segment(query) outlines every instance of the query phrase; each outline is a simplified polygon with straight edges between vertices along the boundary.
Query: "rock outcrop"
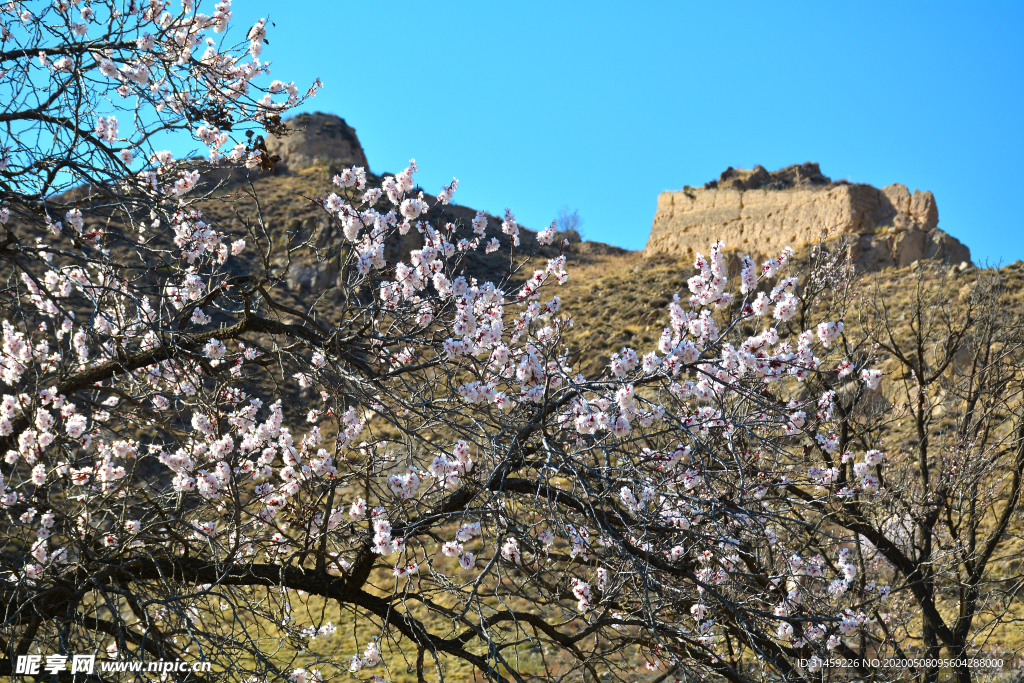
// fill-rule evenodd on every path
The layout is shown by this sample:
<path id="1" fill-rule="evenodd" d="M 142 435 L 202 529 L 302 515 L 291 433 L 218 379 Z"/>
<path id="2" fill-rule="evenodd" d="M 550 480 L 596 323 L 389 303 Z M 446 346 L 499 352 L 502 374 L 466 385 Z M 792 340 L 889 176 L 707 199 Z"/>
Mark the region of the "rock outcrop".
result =
<path id="1" fill-rule="evenodd" d="M 367 159 L 353 128 L 339 116 L 317 112 L 310 114 L 300 114 L 283 122 L 290 129 L 288 134 L 279 137 L 273 135 L 267 136 L 266 143 L 268 151 L 281 157 L 280 163 L 288 170 L 297 170 L 320 164 L 331 164 L 339 166 L 361 166 L 369 170 Z"/>
<path id="2" fill-rule="evenodd" d="M 899 183 L 880 189 L 864 184 L 833 182 L 821 173 L 817 164 L 807 163 L 769 172 L 759 165 L 752 170 L 727 169 L 719 178 L 701 187 L 661 193 L 645 254 L 666 253 L 683 256 L 706 251 L 711 242 L 721 238 L 729 248 L 761 257 L 777 254 L 784 246 L 798 247 L 843 238 L 851 245 L 854 262 L 863 271 L 892 266 L 905 266 L 922 259 L 937 259 L 956 264 L 970 260 L 969 248 L 938 228 L 938 209 L 932 192 L 911 191 Z"/>
<path id="3" fill-rule="evenodd" d="M 338 189 L 329 181 L 333 174 L 348 166 L 363 166 L 367 171 L 367 186 L 379 187 L 385 173 L 376 174 L 370 171 L 366 156 L 353 128 L 338 116 L 320 113 L 298 115 L 282 122 L 289 132 L 280 136 L 267 136 L 266 143 L 267 151 L 281 158 L 273 172 L 289 176 L 289 187 L 295 187 L 310 183 L 310 194 L 324 194 Z M 501 232 L 501 218 L 488 214 L 487 237 L 498 239 L 501 249 L 489 254 L 482 249 L 465 253 L 461 260 L 465 274 L 481 281 L 520 281 L 530 273 L 513 272 L 510 263 L 511 238 Z M 287 266 L 286 283 L 292 291 L 318 293 L 333 288 L 340 277 L 337 260 L 291 258 L 282 253 L 275 265 Z M 289 212 L 279 219 L 293 234 L 312 239 L 322 254 L 335 253 L 334 248 L 345 243 L 337 222 L 328 220 L 321 210 L 310 210 L 307 203 L 303 213 Z M 474 209 L 453 203 L 438 206 L 434 196 L 423 194 L 431 209 L 426 218 L 436 227 L 455 225 L 457 230 L 448 236 L 454 242 L 463 237 L 468 240 L 474 237 L 470 226 L 477 213 Z M 424 247 L 424 236 L 419 229 L 411 229 L 404 235 L 396 235 L 386 241 L 384 259 L 391 264 L 409 260 L 410 251 Z M 554 258 L 560 254 L 559 246 L 541 246 L 534 232 L 521 225 L 521 244 L 516 254 L 538 253 L 542 258 Z M 615 247 L 593 243 L 579 244 L 577 236 L 570 252 L 581 258 L 597 253 L 628 253 Z M 556 233 L 556 244 L 573 236 L 566 233 Z M 376 209 L 386 211 L 392 207 L 383 199 Z M 273 177 L 269 172 L 258 175 L 266 182 Z M 242 168 L 238 178 L 249 177 Z"/>

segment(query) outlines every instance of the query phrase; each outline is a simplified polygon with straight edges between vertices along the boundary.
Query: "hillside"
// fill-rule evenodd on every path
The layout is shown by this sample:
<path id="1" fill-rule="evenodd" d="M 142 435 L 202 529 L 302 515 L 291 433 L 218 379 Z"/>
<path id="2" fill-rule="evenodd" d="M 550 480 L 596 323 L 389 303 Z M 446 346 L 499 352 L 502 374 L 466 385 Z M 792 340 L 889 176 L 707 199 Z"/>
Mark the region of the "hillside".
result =
<path id="1" fill-rule="evenodd" d="M 804 256 L 822 235 L 822 226 L 831 226 L 826 245 L 846 245 L 859 272 L 875 272 L 884 280 L 914 278 L 914 262 L 932 259 L 935 273 L 950 273 L 950 277 L 971 278 L 970 249 L 938 228 L 938 206 L 931 192 L 910 191 L 899 183 L 882 189 L 831 181 L 815 164 L 807 163 L 769 172 L 759 166 L 750 171 L 730 169 L 703 187 L 664 193 L 659 197 L 650 238 L 644 252 L 634 252 L 598 242 L 572 242 L 563 248 L 573 272 L 561 295 L 566 306 L 585 325 L 578 325 L 581 355 L 594 360 L 603 359 L 627 342 L 648 346 L 657 340 L 672 294 L 687 295 L 686 280 L 692 273 L 694 252 L 706 252 L 711 242 L 722 238 L 733 254 L 764 258 L 792 245 Z M 348 165 L 366 165 L 370 185 L 379 184 L 386 171 L 372 172 L 354 129 L 338 116 L 319 113 L 299 115 L 286 123 L 294 132 L 282 138 L 268 137 L 267 148 L 281 159 L 272 173 L 251 174 L 252 189 L 259 198 L 263 217 L 271 233 L 314 236 L 317 245 L 327 248 L 341 239 L 314 200 L 338 189 L 330 179 Z M 525 280 L 518 268 L 528 254 L 550 259 L 559 253 L 559 246 L 540 247 L 532 230 L 523 229 L 521 246 L 510 259 L 509 238 L 500 232 L 501 217 L 488 215 L 488 236 L 501 240 L 503 249 L 494 254 L 472 253 L 467 256 L 466 271 L 481 280 Z M 290 288 L 297 292 L 330 292 L 335 276 L 329 261 L 280 263 Z M 434 221 L 459 223 L 464 231 L 477 211 L 452 203 Z M 393 263 L 420 246 L 420 237 L 411 231 L 402 244 L 393 246 L 386 258 Z M 209 206 L 209 213 L 238 226 L 238 219 L 226 215 L 222 203 Z M 1014 266 L 1000 271 L 1012 279 L 1019 273 Z M 738 261 L 732 260 L 732 275 L 738 273 Z"/>
<path id="2" fill-rule="evenodd" d="M 828 247 L 834 250 L 844 239 L 857 272 L 845 308 L 837 310 L 855 347 L 874 356 L 873 364 L 886 372 L 879 390 L 864 403 L 864 440 L 885 449 L 891 458 L 893 475 L 905 476 L 907 491 L 914 491 L 914 467 L 921 453 L 946 475 L 957 470 L 946 454 L 958 449 L 956 404 L 963 380 L 971 377 L 971 358 L 958 355 L 947 373 L 942 355 L 943 335 L 994 301 L 1011 316 L 1024 290 L 1024 264 L 1018 263 L 996 270 L 973 267 L 966 247 L 938 229 L 936 200 L 927 193 L 912 194 L 901 186 L 877 189 L 832 183 L 812 164 L 777 171 L 727 171 L 716 184 L 700 190 L 689 188 L 661 199 L 647 251 L 633 252 L 593 242 L 572 242 L 565 247 L 571 278 L 557 292 L 575 324 L 567 339 L 583 372 L 594 375 L 606 368 L 612 354 L 629 345 L 642 353 L 654 347 L 668 321 L 672 295 L 688 296 L 687 280 L 693 273 L 693 254 L 724 234 L 695 219 L 676 232 L 677 245 L 692 239 L 692 252 L 654 238 L 672 234 L 674 220 L 698 216 L 697 210 L 673 214 L 663 206 L 679 207 L 678 195 L 703 197 L 711 203 L 738 195 L 746 211 L 729 226 L 745 229 L 756 221 L 749 199 L 762 196 L 763 221 L 795 226 L 799 214 L 808 220 L 804 241 L 757 243 L 757 235 L 772 237 L 772 231 L 750 232 L 734 253 L 766 256 L 791 243 L 798 248 L 796 274 L 806 273 L 813 231 L 824 214 L 861 217 L 829 237 Z M 236 183 L 239 191 L 255 191 L 270 238 L 280 243 L 286 237 L 308 239 L 318 246 L 321 258 L 294 262 L 281 258 L 272 265 L 297 300 L 310 295 L 331 298 L 337 290 L 337 253 L 344 241 L 314 200 L 336 189 L 330 179 L 346 165 L 367 160 L 353 129 L 336 117 L 312 114 L 291 123 L 308 127 L 294 138 L 267 141 L 267 147 L 282 158 L 273 173 L 252 174 L 249 183 Z M 1008 539 L 992 556 L 994 579 L 987 585 L 983 625 L 986 645 L 1000 652 L 1020 646 L 1020 603 L 1022 521 L 1015 518 L 1010 523 Z M 488 236 L 500 236 L 503 248 L 493 255 L 472 254 L 465 266 L 477 278 L 516 282 L 530 275 L 519 270 L 528 254 L 550 259 L 559 248 L 538 246 L 534 233 L 524 231 L 522 247 L 511 256 L 507 237 L 500 234 L 500 217 L 489 216 Z M 310 620 L 325 612 L 340 628 L 339 635 L 325 643 L 320 655 L 335 662 L 355 651 L 351 635 L 366 627 L 347 612 L 313 599 L 306 606 Z M 935 409 L 915 413 L 918 390 L 909 362 L 926 374 L 937 368 L 941 376 L 931 389 Z M 991 432 L 1002 438 L 1019 406 L 1019 395 L 1011 393 L 1005 404 L 991 409 Z M 465 231 L 476 211 L 452 204 L 431 220 L 459 223 Z M 413 231 L 387 255 L 390 264 L 406 257 L 422 238 Z M 879 346 L 879 340 L 906 351 L 920 332 L 927 341 L 903 359 Z M 951 588 L 941 596 L 940 609 L 948 617 L 957 613 L 956 591 Z M 622 681 L 652 681 L 636 656 L 637 669 L 618 672 Z M 907 250 L 919 237 L 946 250 L 920 253 Z M 876 197 L 876 212 L 854 212 L 855 198 Z M 995 499 L 1011 479 L 1004 470 L 991 476 Z M 885 257 L 866 263 L 858 247 L 866 243 Z M 903 643 L 909 651 L 921 651 L 913 623 Z M 287 650 L 294 664 L 311 663 L 311 652 Z M 871 514 L 887 514 L 902 502 L 890 499 Z M 221 220 L 234 221 L 222 204 L 209 207 Z M 528 676 L 536 653 L 526 649 L 521 656 Z M 254 199 L 242 196 L 235 208 L 255 209 Z M 396 682 L 414 680 L 411 669 L 393 675 Z M 373 581 L 387 587 L 390 575 L 382 569 Z M 468 678 L 470 672 L 459 665 L 446 673 Z M 981 531 L 991 527 L 994 520 L 982 512 Z M 290 409 L 302 413 L 304 402 L 299 394 Z M 378 183 L 385 173 L 369 173 L 370 184 Z M 975 293 L 988 291 L 995 299 L 974 298 Z M 853 382 L 838 388 L 843 392 L 855 391 Z M 936 562 L 954 562 L 949 552 Z M 797 207 L 794 215 L 785 215 L 784 207 Z M 962 524 L 950 514 L 950 528 Z"/>

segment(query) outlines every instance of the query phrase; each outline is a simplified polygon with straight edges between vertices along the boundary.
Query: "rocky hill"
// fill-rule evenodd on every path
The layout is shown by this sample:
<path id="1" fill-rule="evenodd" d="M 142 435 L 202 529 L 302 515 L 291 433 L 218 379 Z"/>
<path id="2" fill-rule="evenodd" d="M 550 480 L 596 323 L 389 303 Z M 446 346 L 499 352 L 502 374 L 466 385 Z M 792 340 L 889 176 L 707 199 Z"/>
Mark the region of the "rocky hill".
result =
<path id="1" fill-rule="evenodd" d="M 905 266 L 922 259 L 935 259 L 954 264 L 970 261 L 970 249 L 937 227 L 940 215 L 932 192 L 914 190 L 912 195 L 906 186 L 896 183 L 879 190 L 871 185 L 834 181 L 822 174 L 817 164 L 809 162 L 769 172 L 760 165 L 749 171 L 728 168 L 720 177 L 701 188 L 686 187 L 682 190 L 660 194 L 651 233 L 645 249 L 646 256 L 662 253 L 685 257 L 707 249 L 708 243 L 721 238 L 729 248 L 761 257 L 776 253 L 785 246 L 800 247 L 818 243 L 822 237 L 829 239 L 847 238 L 852 247 L 854 261 L 861 270 L 870 271 L 893 266 Z"/>
<path id="2" fill-rule="evenodd" d="M 317 113 L 299 115 L 285 121 L 286 134 L 266 138 L 267 151 L 281 158 L 272 172 L 235 169 L 234 175 L 224 174 L 225 182 L 234 183 L 247 192 L 250 186 L 260 198 L 260 210 L 270 233 L 280 240 L 285 232 L 292 237 L 312 238 L 317 247 L 331 253 L 332 246 L 344 243 L 338 227 L 326 219 L 325 212 L 313 201 L 339 189 L 330 180 L 341 170 L 352 165 L 366 167 L 369 186 L 378 186 L 387 171 L 372 172 L 354 129 L 337 115 Z M 488 214 L 487 235 L 498 239 L 503 248 L 487 255 L 481 250 L 468 253 L 463 263 L 466 273 L 483 281 L 521 280 L 533 273 L 520 271 L 518 267 L 528 254 L 536 253 L 545 258 L 557 256 L 559 247 L 538 245 L 535 231 L 522 228 L 521 245 L 510 259 L 510 237 L 501 233 L 502 218 Z M 330 294 L 338 275 L 337 264 L 329 259 L 315 260 L 291 257 L 277 265 L 286 267 L 286 280 L 291 290 Z M 476 213 L 475 209 L 453 203 L 432 209 L 429 220 L 436 225 L 454 224 L 460 226 L 459 237 L 472 237 L 469 227 Z M 598 243 L 580 243 L 578 234 L 557 235 L 556 245 L 564 238 L 573 241 L 566 250 L 575 261 L 584 263 L 598 257 L 626 255 L 627 250 Z M 384 258 L 392 264 L 407 259 L 410 251 L 423 246 L 423 237 L 414 229 L 399 240 L 389 241 Z M 234 210 L 246 205 L 254 213 L 256 206 L 243 195 L 233 204 L 213 203 L 203 209 L 214 218 L 240 227 Z M 425 192 L 429 205 L 434 206 L 434 197 Z"/>
<path id="3" fill-rule="evenodd" d="M 880 189 L 864 184 L 834 181 L 822 174 L 818 165 L 810 162 L 770 172 L 758 165 L 752 170 L 728 168 L 720 177 L 699 188 L 688 187 L 659 195 L 651 233 L 643 254 L 648 257 L 661 254 L 690 260 L 696 251 L 706 251 L 710 243 L 721 238 L 729 248 L 759 259 L 776 253 L 784 246 L 798 248 L 818 243 L 822 236 L 833 242 L 842 238 L 851 245 L 853 259 L 862 272 L 909 265 L 925 258 L 956 265 L 970 261 L 970 249 L 938 227 L 939 215 L 935 197 L 928 191 L 909 191 L 906 186 L 896 183 Z M 338 116 L 318 112 L 299 115 L 285 122 L 288 135 L 267 137 L 267 150 L 280 157 L 270 192 L 288 187 L 290 195 L 306 184 L 311 197 L 317 184 L 327 191 L 331 174 L 351 165 L 370 167 L 354 129 Z M 323 276 L 313 273 L 313 264 L 293 264 L 292 278 L 318 289 Z M 499 276 L 495 269 L 508 270 L 507 256 L 500 265 L 497 257 L 472 264 L 478 276 Z M 470 208 L 454 205 L 445 208 L 445 219 L 468 224 L 475 212 Z M 578 253 L 625 254 L 624 250 L 593 243 L 572 246 Z M 313 211 L 300 211 L 281 218 L 294 229 L 296 218 L 312 230 Z M 522 251 L 533 251 L 537 246 L 532 233 L 526 231 Z M 415 245 L 402 245 L 388 257 L 393 261 Z M 500 222 L 496 217 L 491 223 L 491 235 Z M 371 174 L 371 184 L 384 174 Z"/>
<path id="4" fill-rule="evenodd" d="M 706 251 L 711 241 L 719 237 L 741 252 L 766 256 L 789 244 L 797 247 L 816 242 L 823 227 L 831 228 L 833 236 L 854 238 L 855 259 L 867 273 L 863 279 L 886 302 L 897 336 L 906 335 L 914 319 L 906 315 L 918 300 L 928 299 L 929 310 L 947 313 L 946 304 L 961 309 L 983 277 L 999 278 L 1007 312 L 1018 310 L 1024 291 L 1024 263 L 1018 262 L 996 271 L 971 267 L 968 249 L 938 228 L 938 210 L 931 192 L 910 192 L 900 184 L 881 189 L 829 180 L 815 164 L 802 164 L 771 173 L 760 167 L 750 171 L 730 169 L 705 187 L 661 194 L 650 240 L 644 252 L 632 252 L 591 242 L 572 243 L 566 251 L 571 264 L 569 281 L 556 291 L 576 323 L 567 333 L 572 362 L 590 377 L 607 367 L 611 355 L 627 345 L 643 352 L 654 348 L 668 321 L 673 293 L 687 297 L 687 279 L 694 273 L 692 251 Z M 310 113 L 287 121 L 292 134 L 267 140 L 267 149 L 283 159 L 274 173 L 254 172 L 239 187 L 259 195 L 262 219 L 276 245 L 288 238 L 312 240 L 324 258 L 305 261 L 278 256 L 273 264 L 297 302 L 316 296 L 332 297 L 338 290 L 338 253 L 345 242 L 312 200 L 335 190 L 330 178 L 347 165 L 369 166 L 354 130 L 337 116 Z M 875 404 L 884 423 L 879 432 L 893 458 L 909 458 L 919 437 L 908 417 L 909 377 L 891 355 L 878 352 L 877 365 L 886 373 Z M 511 259 L 507 237 L 500 234 L 500 218 L 490 217 L 487 234 L 502 239 L 502 251 L 489 255 L 474 253 L 465 265 L 472 276 L 494 280 L 523 278 L 534 268 L 520 269 L 522 255 L 537 250 L 546 258 L 551 248 L 538 246 L 533 232 L 523 231 L 523 246 Z M 303 611 L 325 615 L 338 625 L 339 651 L 355 653 L 357 628 L 363 638 L 370 636 L 365 619 L 358 623 L 338 606 L 309 598 Z M 876 322 L 877 311 L 859 297 L 845 321 L 850 334 L 863 338 Z M 1016 541 L 992 557 L 1009 582 L 1020 582 L 1020 544 Z M 242 195 L 228 212 L 220 204 L 209 208 L 218 219 L 242 229 L 241 217 L 255 213 L 253 201 Z M 1019 644 L 1019 622 L 1004 621 L 992 627 L 992 644 Z M 951 415 L 937 413 L 928 435 L 934 444 L 948 444 Z M 389 245 L 388 262 L 403 259 L 422 237 L 412 230 L 404 242 Z M 449 205 L 438 220 L 469 222 L 475 213 L 471 208 Z M 618 677 L 625 682 L 651 681 L 639 656 L 634 669 Z M 454 680 L 470 680 L 474 674 L 464 665 L 454 664 L 447 674 Z M 392 679 L 397 683 L 412 683 L 419 679 L 412 669 L 397 668 Z M 303 396 L 297 393 L 289 408 L 299 420 L 307 407 Z M 940 607 L 946 614 L 955 609 L 955 590 Z M 309 665 L 313 657 L 303 649 L 295 662 Z M 377 185 L 385 172 L 380 168 L 368 180 Z M 1014 520 L 1014 534 L 1023 539 L 1020 520 Z M 908 640 L 906 648 L 917 648 L 920 643 Z M 1013 613 L 1023 619 L 1019 604 Z"/>
<path id="5" fill-rule="evenodd" d="M 361 166 L 369 170 L 369 164 L 354 129 L 338 116 L 317 112 L 297 115 L 284 123 L 290 132 L 283 136 L 268 136 L 266 143 L 268 151 L 281 157 L 281 163 L 286 169 L 297 170 L 312 166 L 318 163 L 346 166 Z"/>

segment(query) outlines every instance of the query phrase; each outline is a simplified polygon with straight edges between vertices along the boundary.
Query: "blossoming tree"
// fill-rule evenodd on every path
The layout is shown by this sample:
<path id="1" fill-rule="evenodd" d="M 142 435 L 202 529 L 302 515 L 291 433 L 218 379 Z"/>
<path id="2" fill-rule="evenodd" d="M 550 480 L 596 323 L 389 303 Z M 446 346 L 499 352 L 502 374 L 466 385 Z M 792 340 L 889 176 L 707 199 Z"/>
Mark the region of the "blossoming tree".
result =
<path id="1" fill-rule="evenodd" d="M 442 220 L 458 182 L 431 197 L 415 190 L 416 164 L 376 182 L 360 167 L 336 175 L 336 191 L 318 202 L 335 238 L 325 247 L 306 234 L 281 240 L 255 210 L 235 231 L 210 220 L 203 208 L 234 190 L 232 168 L 264 173 L 274 165 L 256 131 L 279 132 L 279 113 L 303 101 L 294 85 L 269 80 L 260 19 L 238 46 L 224 42 L 232 7 L 108 1 L 89 5 L 19 2 L 3 5 L 4 166 L 0 172 L 4 390 L 0 412 L 3 470 L 2 641 L 9 668 L 16 655 L 88 652 L 131 660 L 197 658 L 214 662 L 217 681 L 391 680 L 408 672 L 421 680 L 444 680 L 458 661 L 482 680 L 636 678 L 635 662 L 645 662 L 650 679 L 793 680 L 820 676 L 827 657 L 897 654 L 882 617 L 892 590 L 873 563 L 862 552 L 865 537 L 891 563 L 898 559 L 860 513 L 885 495 L 887 454 L 851 438 L 848 411 L 882 380 L 869 351 L 844 336 L 846 268 L 823 254 L 809 273 L 793 272 L 789 250 L 759 264 L 746 257 L 731 280 L 722 243 L 697 258 L 688 293 L 671 301 L 667 326 L 655 349 L 622 348 L 598 374 L 585 375 L 572 363 L 558 287 L 569 277 L 565 254 L 516 261 L 521 234 L 513 214 L 456 225 Z M 288 291 L 277 258 L 330 260 L 338 269 L 333 295 L 302 297 Z M 502 251 L 511 268 L 498 282 L 479 282 L 464 271 L 467 254 Z M 184 131 L 206 148 L 203 157 L 177 161 L 159 144 Z M 340 618 L 354 625 L 350 650 L 337 646 Z M 388 246 L 415 243 L 397 262 L 385 261 Z M 554 225 L 536 238 L 557 253 Z"/>

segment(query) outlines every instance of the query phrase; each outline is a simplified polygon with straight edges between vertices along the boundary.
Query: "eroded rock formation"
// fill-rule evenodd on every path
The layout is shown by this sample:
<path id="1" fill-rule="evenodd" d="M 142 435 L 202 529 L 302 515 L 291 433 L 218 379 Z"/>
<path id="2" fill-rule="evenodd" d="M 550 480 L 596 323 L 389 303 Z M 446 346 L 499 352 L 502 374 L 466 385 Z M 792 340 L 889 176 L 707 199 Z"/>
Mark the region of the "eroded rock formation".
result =
<path id="1" fill-rule="evenodd" d="M 938 259 L 956 264 L 970 260 L 969 248 L 938 228 L 938 209 L 932 192 L 911 191 L 899 183 L 879 189 L 869 185 L 835 181 L 821 174 L 818 164 L 807 163 L 769 172 L 759 165 L 752 170 L 727 169 L 720 177 L 701 188 L 684 187 L 681 191 L 661 193 L 645 254 L 666 253 L 683 256 L 706 251 L 711 242 L 721 238 L 729 248 L 761 257 L 777 254 L 784 246 L 800 247 L 826 240 L 845 238 L 851 243 L 854 262 L 865 271 L 890 266 L 905 266 L 922 259 Z"/>
<path id="2" fill-rule="evenodd" d="M 268 151 L 281 157 L 281 164 L 289 170 L 296 170 L 319 164 L 333 164 L 341 166 L 361 166 L 369 170 L 367 159 L 353 128 L 339 116 L 317 112 L 310 114 L 300 114 L 283 122 L 291 131 L 286 135 L 279 137 L 271 135 L 265 140 Z"/>

